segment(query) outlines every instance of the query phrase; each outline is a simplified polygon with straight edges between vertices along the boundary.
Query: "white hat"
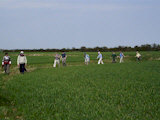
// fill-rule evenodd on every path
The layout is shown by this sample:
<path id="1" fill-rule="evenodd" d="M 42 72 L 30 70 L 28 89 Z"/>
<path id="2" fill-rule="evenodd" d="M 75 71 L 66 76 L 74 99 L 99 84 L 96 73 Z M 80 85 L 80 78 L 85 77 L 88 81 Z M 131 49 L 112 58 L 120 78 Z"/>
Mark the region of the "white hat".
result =
<path id="1" fill-rule="evenodd" d="M 23 50 L 22 52 L 21 50 L 20 54 L 24 54 Z"/>

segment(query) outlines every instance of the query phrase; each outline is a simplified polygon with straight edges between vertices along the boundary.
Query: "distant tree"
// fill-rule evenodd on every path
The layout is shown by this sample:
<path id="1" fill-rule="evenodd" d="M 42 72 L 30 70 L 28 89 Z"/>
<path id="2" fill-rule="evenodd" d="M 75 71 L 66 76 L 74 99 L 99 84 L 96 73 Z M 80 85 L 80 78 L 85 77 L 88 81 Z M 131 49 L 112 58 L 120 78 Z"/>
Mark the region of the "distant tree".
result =
<path id="1" fill-rule="evenodd" d="M 93 48 L 93 50 L 94 52 L 101 51 L 101 48 L 97 46 L 98 47 Z"/>
<path id="2" fill-rule="evenodd" d="M 134 49 L 135 51 L 139 51 L 141 49 L 137 46 L 135 46 Z"/>
<path id="3" fill-rule="evenodd" d="M 83 45 L 80 49 L 81 52 L 86 52 L 87 48 L 84 46 Z"/>
<path id="4" fill-rule="evenodd" d="M 152 46 L 152 50 L 155 50 L 156 51 L 160 50 L 160 45 L 154 43 Z"/>
<path id="5" fill-rule="evenodd" d="M 160 51 L 160 46 L 159 44 L 155 44 L 155 43 L 153 44 L 146 44 L 139 46 L 129 47 L 131 46 L 120 46 L 112 48 L 107 48 L 106 46 L 100 47 L 96 46 L 98 47 L 91 48 L 87 48 L 84 46 L 83 46 L 80 48 L 79 49 L 74 47 L 72 49 L 68 48 L 56 49 L 53 48 L 49 49 L 50 48 L 44 49 L 43 48 L 37 49 L 23 49 L 24 50 L 22 51 L 34 52 L 38 52 L 36 51 L 43 52 L 59 52 L 63 51 L 67 52 L 74 51 L 89 52 L 95 52 L 99 51 L 106 52 L 111 51 L 109 52 L 114 51 L 137 51 L 135 50 L 142 51 Z M 6 52 L 20 52 L 22 49 L 16 49 L 10 50 L 4 49 L 2 50 L 1 48 L 1 51 Z"/>
<path id="6" fill-rule="evenodd" d="M 102 51 L 105 52 L 109 51 L 108 50 L 108 49 L 105 45 L 103 48 L 102 46 Z"/>
<path id="7" fill-rule="evenodd" d="M 43 52 L 44 51 L 43 48 L 41 48 L 37 51 Z"/>
<path id="8" fill-rule="evenodd" d="M 72 47 L 72 51 L 76 51 L 76 48 L 74 47 Z"/>
<path id="9" fill-rule="evenodd" d="M 59 51 L 64 52 L 67 50 L 64 48 L 63 48 Z"/>
<path id="10" fill-rule="evenodd" d="M 140 48 L 141 51 L 150 51 L 151 49 L 151 45 L 147 44 L 143 45 L 141 45 Z"/>

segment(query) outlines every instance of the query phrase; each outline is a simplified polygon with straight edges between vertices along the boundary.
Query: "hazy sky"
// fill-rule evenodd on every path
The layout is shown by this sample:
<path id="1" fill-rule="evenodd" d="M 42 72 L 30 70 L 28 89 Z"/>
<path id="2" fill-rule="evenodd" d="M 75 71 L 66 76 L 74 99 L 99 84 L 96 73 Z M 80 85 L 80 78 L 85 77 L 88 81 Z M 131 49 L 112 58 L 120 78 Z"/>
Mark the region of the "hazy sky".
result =
<path id="1" fill-rule="evenodd" d="M 121 45 L 128 46 L 132 46 L 144 44 L 149 44 L 156 43 L 160 44 L 160 0 L 0 0 L 0 48 L 5 49 L 21 49 L 44 48 L 70 48 L 74 47 L 78 48 L 82 46 L 90 47 L 101 46 L 113 47 Z"/>

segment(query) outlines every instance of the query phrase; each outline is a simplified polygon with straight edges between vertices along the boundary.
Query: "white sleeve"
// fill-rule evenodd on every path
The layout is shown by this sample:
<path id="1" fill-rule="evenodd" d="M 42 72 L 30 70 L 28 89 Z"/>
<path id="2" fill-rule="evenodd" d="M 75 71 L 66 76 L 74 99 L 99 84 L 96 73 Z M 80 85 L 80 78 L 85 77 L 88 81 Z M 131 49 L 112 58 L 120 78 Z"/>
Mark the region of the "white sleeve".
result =
<path id="1" fill-rule="evenodd" d="M 25 64 L 27 64 L 27 59 L 25 55 Z"/>
<path id="2" fill-rule="evenodd" d="M 11 58 L 9 56 L 9 64 L 11 64 Z"/>
<path id="3" fill-rule="evenodd" d="M 17 65 L 19 65 L 19 57 L 18 55 L 17 61 Z"/>
<path id="4" fill-rule="evenodd" d="M 2 60 L 2 65 L 4 65 L 4 56 Z"/>

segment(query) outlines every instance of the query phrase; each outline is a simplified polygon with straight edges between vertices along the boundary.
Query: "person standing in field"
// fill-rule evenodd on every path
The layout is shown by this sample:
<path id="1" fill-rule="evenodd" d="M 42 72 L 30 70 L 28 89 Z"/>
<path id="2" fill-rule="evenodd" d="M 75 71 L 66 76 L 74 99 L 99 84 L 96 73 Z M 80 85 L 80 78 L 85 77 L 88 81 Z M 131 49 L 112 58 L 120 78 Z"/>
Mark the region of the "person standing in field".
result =
<path id="1" fill-rule="evenodd" d="M 115 52 L 112 52 L 112 56 L 111 54 L 112 59 L 112 63 L 116 63 L 116 59 L 117 55 L 116 56 Z"/>
<path id="2" fill-rule="evenodd" d="M 88 54 L 84 53 L 85 64 L 88 65 L 90 61 L 90 58 Z"/>
<path id="3" fill-rule="evenodd" d="M 66 66 L 66 62 L 67 56 L 65 52 L 63 52 L 61 56 L 62 60 L 62 65 L 65 66 Z"/>
<path id="4" fill-rule="evenodd" d="M 137 61 L 140 61 L 141 59 L 141 55 L 137 50 L 136 55 Z"/>
<path id="5" fill-rule="evenodd" d="M 122 51 L 121 50 L 120 53 L 120 63 L 125 62 L 123 61 L 124 55 Z"/>
<path id="6" fill-rule="evenodd" d="M 26 56 L 25 56 L 23 51 L 22 50 L 18 56 L 17 61 L 18 68 L 19 66 L 20 73 L 24 74 L 24 73 L 26 70 L 26 68 L 25 68 L 27 64 L 27 60 Z"/>
<path id="7" fill-rule="evenodd" d="M 56 66 L 57 63 L 60 68 L 60 55 L 57 53 L 56 53 L 54 62 L 53 67 L 57 67 Z"/>
<path id="8" fill-rule="evenodd" d="M 5 55 L 2 60 L 2 68 L 4 68 L 4 72 L 7 74 L 11 73 L 10 72 L 11 60 L 10 56 L 8 56 L 8 53 L 5 53 Z"/>
<path id="9" fill-rule="evenodd" d="M 98 60 L 99 58 L 98 63 L 99 64 L 104 64 L 102 59 L 103 59 L 102 55 L 99 50 L 97 58 Z"/>

